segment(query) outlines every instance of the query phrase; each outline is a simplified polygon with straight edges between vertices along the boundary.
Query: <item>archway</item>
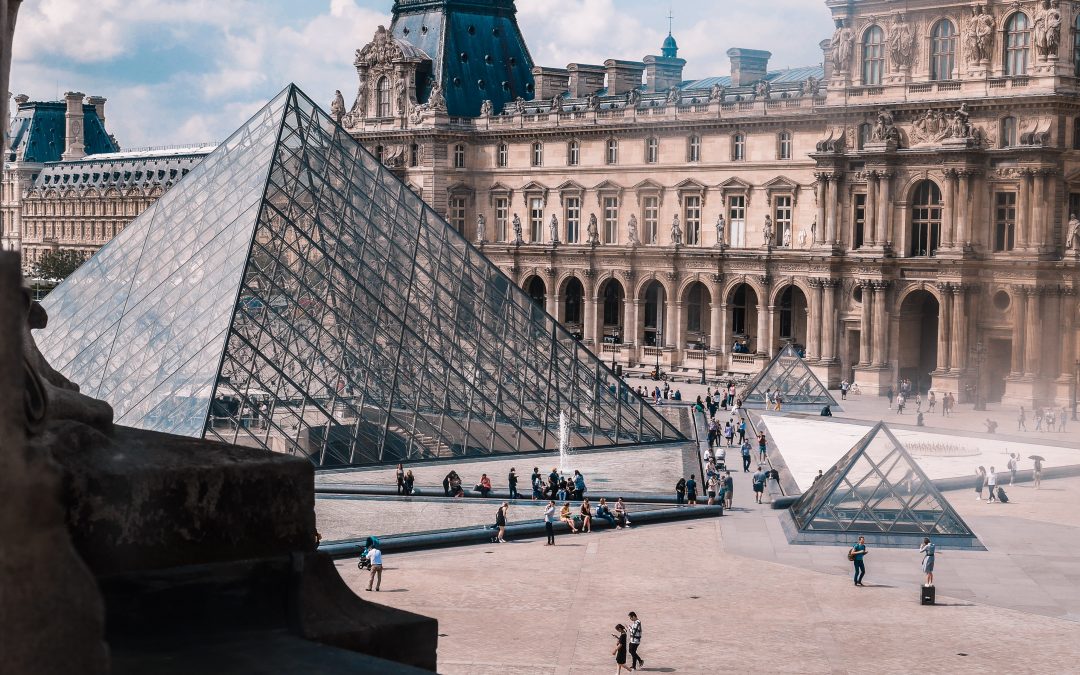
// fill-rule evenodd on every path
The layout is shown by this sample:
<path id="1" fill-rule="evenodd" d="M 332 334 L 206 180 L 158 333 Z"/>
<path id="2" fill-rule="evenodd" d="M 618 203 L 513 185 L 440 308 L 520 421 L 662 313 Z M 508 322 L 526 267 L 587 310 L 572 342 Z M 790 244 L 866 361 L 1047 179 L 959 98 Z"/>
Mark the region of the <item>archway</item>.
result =
<path id="1" fill-rule="evenodd" d="M 562 318 L 563 324 L 579 339 L 583 338 L 582 328 L 584 300 L 584 288 L 580 280 L 572 276 L 565 284 L 563 295 Z"/>
<path id="2" fill-rule="evenodd" d="M 728 316 L 731 345 L 729 350 L 734 353 L 754 353 L 758 347 L 755 343 L 757 336 L 758 297 L 754 289 L 749 284 L 743 283 L 733 288 L 728 297 Z"/>
<path id="3" fill-rule="evenodd" d="M 931 373 L 936 370 L 938 361 L 938 332 L 940 312 L 939 302 L 933 294 L 924 290 L 918 290 L 907 296 L 901 306 L 899 316 L 899 335 L 897 361 L 898 365 L 898 378 L 911 380 L 913 392 L 925 393 L 929 391 L 932 381 Z"/>
<path id="4" fill-rule="evenodd" d="M 719 337 L 710 335 L 711 319 L 711 296 L 707 287 L 702 282 L 695 282 L 684 290 L 683 299 L 685 342 L 697 349 L 705 349 L 718 346 L 711 341 Z"/>
<path id="5" fill-rule="evenodd" d="M 602 329 L 601 334 L 604 342 L 621 343 L 626 336 L 624 328 L 624 316 L 625 292 L 621 283 L 617 280 L 612 278 L 605 281 L 600 290 Z"/>
<path id="6" fill-rule="evenodd" d="M 666 293 L 662 284 L 654 279 L 644 290 L 644 345 L 649 346 L 662 346 L 663 341 L 670 341 L 674 336 L 664 336 L 664 321 L 666 314 Z"/>
<path id="7" fill-rule="evenodd" d="M 778 348 L 783 344 L 791 343 L 800 354 L 805 354 L 807 331 L 807 310 L 808 302 L 806 296 L 798 286 L 791 284 L 777 294 L 775 301 L 775 310 L 776 314 L 773 326 L 773 346 Z"/>
<path id="8" fill-rule="evenodd" d="M 545 282 L 539 276 L 532 276 L 527 282 L 524 287 L 526 292 L 536 305 L 542 309 L 546 307 L 546 298 L 547 294 Z"/>

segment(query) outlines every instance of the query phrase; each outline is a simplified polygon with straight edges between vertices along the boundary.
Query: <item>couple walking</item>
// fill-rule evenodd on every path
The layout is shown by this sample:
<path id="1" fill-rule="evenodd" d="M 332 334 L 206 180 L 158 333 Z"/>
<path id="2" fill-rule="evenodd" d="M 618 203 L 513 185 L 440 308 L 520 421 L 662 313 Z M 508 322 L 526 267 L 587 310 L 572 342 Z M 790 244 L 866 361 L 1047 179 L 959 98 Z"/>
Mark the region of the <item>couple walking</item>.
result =
<path id="1" fill-rule="evenodd" d="M 628 615 L 630 620 L 628 626 L 621 624 L 616 624 L 616 634 L 611 635 L 617 639 L 617 643 L 612 655 L 616 657 L 617 669 L 617 675 L 621 674 L 625 670 L 629 672 L 634 670 L 638 667 L 644 665 L 644 661 L 638 653 L 642 635 L 642 625 L 635 612 L 631 611 Z M 631 665 L 627 667 L 626 662 L 628 651 L 631 658 Z"/>

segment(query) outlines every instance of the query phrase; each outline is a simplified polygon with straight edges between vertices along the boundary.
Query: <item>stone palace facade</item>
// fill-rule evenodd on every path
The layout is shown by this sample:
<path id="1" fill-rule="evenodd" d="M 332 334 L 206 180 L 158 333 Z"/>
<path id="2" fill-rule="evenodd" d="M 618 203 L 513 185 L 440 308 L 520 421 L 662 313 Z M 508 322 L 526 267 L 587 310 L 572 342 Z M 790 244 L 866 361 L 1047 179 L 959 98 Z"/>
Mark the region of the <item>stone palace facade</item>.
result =
<path id="1" fill-rule="evenodd" d="M 572 327 L 601 357 L 625 366 L 723 374 L 757 372 L 786 342 L 799 346 L 817 373 L 835 387 L 844 378 L 875 394 L 907 377 L 920 389 L 1018 405 L 1071 405 L 1077 392 L 1078 222 L 1069 215 L 1080 211 L 1080 10 L 1073 2 L 963 2 L 912 0 L 901 9 L 888 0 L 828 1 L 836 24 L 820 27 L 823 66 L 770 71 L 768 51 L 730 48 L 731 76 L 686 81 L 673 35 L 655 56 L 552 68 L 533 64 L 517 25 L 513 0 L 396 0 L 393 23 L 355 54 L 360 86 L 351 107 L 339 92 L 331 105 L 334 116 L 557 318 Z"/>

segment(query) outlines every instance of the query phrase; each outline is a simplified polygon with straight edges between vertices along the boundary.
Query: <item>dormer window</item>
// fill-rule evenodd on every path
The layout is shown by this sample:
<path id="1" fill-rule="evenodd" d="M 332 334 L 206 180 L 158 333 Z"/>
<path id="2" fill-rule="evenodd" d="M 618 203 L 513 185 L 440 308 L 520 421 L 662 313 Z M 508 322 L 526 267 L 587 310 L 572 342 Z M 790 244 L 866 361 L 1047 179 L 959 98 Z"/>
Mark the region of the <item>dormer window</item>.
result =
<path id="1" fill-rule="evenodd" d="M 377 83 L 377 89 L 376 112 L 378 117 L 387 117 L 391 116 L 391 88 L 389 78 L 384 76 Z"/>

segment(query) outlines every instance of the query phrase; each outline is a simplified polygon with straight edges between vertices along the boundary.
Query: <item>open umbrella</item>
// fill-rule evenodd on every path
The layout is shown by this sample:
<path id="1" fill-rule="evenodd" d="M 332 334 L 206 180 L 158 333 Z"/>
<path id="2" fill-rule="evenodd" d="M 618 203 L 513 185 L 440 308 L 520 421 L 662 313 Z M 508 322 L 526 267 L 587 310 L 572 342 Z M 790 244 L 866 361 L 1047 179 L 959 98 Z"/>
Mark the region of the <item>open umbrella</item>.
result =
<path id="1" fill-rule="evenodd" d="M 1045 461 L 1045 458 L 1039 455 L 1032 455 L 1027 458 L 1038 461 Z"/>

